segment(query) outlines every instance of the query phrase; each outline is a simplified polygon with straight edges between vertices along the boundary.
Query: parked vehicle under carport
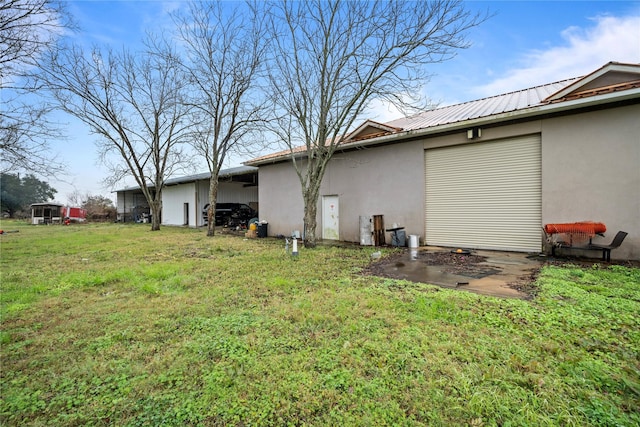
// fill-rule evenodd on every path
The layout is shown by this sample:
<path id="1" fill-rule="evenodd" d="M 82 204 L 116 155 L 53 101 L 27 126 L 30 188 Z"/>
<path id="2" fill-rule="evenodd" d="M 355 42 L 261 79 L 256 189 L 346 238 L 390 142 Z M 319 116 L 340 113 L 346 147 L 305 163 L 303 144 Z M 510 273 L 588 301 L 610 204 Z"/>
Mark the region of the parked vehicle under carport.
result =
<path id="1" fill-rule="evenodd" d="M 250 207 L 249 205 L 241 203 L 216 203 L 215 222 L 215 226 L 236 227 L 247 227 L 250 220 L 258 217 L 258 212 Z M 203 209 L 203 224 L 208 226 L 208 216 L 207 212 L 209 207 L 208 203 Z"/>

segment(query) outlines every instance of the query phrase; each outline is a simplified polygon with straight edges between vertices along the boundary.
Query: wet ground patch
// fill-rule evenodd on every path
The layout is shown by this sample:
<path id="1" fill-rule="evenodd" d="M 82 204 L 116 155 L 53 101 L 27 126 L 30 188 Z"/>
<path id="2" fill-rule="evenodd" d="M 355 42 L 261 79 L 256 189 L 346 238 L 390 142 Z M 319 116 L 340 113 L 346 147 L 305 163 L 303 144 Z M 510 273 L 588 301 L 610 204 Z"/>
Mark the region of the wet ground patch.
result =
<path id="1" fill-rule="evenodd" d="M 365 274 L 396 279 L 437 285 L 446 288 L 459 289 L 505 297 L 529 298 L 535 295 L 536 290 L 535 281 L 542 263 L 526 260 L 521 254 L 515 259 L 509 258 L 514 255 L 481 251 L 470 251 L 466 254 L 443 249 L 423 249 L 417 250 L 411 249 L 392 254 L 379 260 L 373 261 L 365 270 Z"/>
<path id="2" fill-rule="evenodd" d="M 382 277 L 397 278 L 412 270 L 411 266 L 438 266 L 441 273 L 478 279 L 498 273 L 502 270 L 498 267 L 485 264 L 487 260 L 487 257 L 471 254 L 465 255 L 453 253 L 449 251 L 442 251 L 434 252 L 421 250 L 419 251 L 401 252 L 395 253 L 386 257 L 379 261 L 373 263 L 366 269 L 365 273 Z M 424 278 L 416 275 L 415 279 L 422 279 Z M 423 271 L 427 273 L 429 269 Z"/>
<path id="3" fill-rule="evenodd" d="M 400 250 L 382 258 L 375 260 L 364 270 L 364 274 L 436 285 L 441 287 L 464 290 L 501 297 L 528 299 L 534 298 L 538 292 L 537 279 L 541 269 L 544 265 L 561 266 L 575 266 L 581 268 L 591 268 L 598 266 L 621 265 L 627 267 L 637 267 L 640 262 L 615 260 L 609 263 L 594 258 L 568 257 L 548 257 L 543 254 L 532 254 L 479 250 L 472 250 L 466 255 L 447 248 L 424 248 Z"/>

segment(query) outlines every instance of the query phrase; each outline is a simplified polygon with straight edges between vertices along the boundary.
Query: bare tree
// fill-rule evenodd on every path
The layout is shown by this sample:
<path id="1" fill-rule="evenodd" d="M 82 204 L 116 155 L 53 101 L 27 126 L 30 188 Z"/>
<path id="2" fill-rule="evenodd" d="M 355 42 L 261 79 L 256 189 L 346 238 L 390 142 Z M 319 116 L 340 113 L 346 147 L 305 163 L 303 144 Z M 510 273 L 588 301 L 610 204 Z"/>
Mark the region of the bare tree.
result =
<path id="1" fill-rule="evenodd" d="M 87 193 L 83 198 L 80 206 L 86 210 L 87 219 L 93 221 L 107 221 L 116 218 L 117 214 L 117 210 L 112 200 L 106 197 L 98 195 L 93 196 Z"/>
<path id="2" fill-rule="evenodd" d="M 59 107 L 88 125 L 93 133 L 99 136 L 98 148 L 106 163 L 112 154 L 120 160 L 108 164 L 112 173 L 110 180 L 112 185 L 127 176 L 132 176 L 140 187 L 150 207 L 152 216 L 152 230 L 160 230 L 162 192 L 165 180 L 178 168 L 184 164 L 183 145 L 188 135 L 188 109 L 183 102 L 186 80 L 178 57 L 171 46 L 161 39 L 149 38 L 145 52 L 131 52 L 125 49 L 117 53 L 111 50 L 103 52 L 95 47 L 87 56 L 79 47 L 72 47 L 62 52 L 48 55 L 41 82 L 51 91 Z"/>
<path id="3" fill-rule="evenodd" d="M 20 101 L 26 91 L 20 91 L 23 95 L 10 97 L 4 90 L 1 109 L 0 107 L 0 173 L 26 171 L 44 177 L 64 173 L 64 165 L 57 155 L 52 154 L 49 140 L 61 139 L 64 137 L 57 123 L 50 121 L 49 116 L 51 110 L 50 106 L 31 97 L 28 103 Z"/>
<path id="4" fill-rule="evenodd" d="M 58 37 L 62 34 L 64 29 L 73 27 L 73 24 L 62 3 L 49 0 L 0 0 L 0 77 L 4 85 L 11 77 L 19 75 L 27 68 L 34 66 L 40 54 L 44 52 L 55 48 Z"/>
<path id="5" fill-rule="evenodd" d="M 320 187 L 327 165 L 344 137 L 374 99 L 390 101 L 399 107 L 410 107 L 420 101 L 421 86 L 428 80 L 427 65 L 444 61 L 452 57 L 458 49 L 468 47 L 464 35 L 468 29 L 479 24 L 483 18 L 469 14 L 460 1 L 369 1 L 309 0 L 274 2 L 268 5 L 272 46 L 272 61 L 269 67 L 271 88 L 279 124 L 274 130 L 291 152 L 292 162 L 300 182 L 304 204 L 305 247 L 315 247 L 316 241 L 317 207 Z M 417 96 L 407 101 L 408 94 Z"/>
<path id="6" fill-rule="evenodd" d="M 215 212 L 220 170 L 230 154 L 247 150 L 256 142 L 250 137 L 261 119 L 262 108 L 257 101 L 259 94 L 256 86 L 265 53 L 264 32 L 257 18 L 255 9 L 246 4 L 241 6 L 223 2 L 191 2 L 186 15 L 173 15 L 188 58 L 185 67 L 194 88 L 191 103 L 194 109 L 194 125 L 193 146 L 206 160 L 211 176 L 210 180 L 207 236 L 215 236 Z"/>
<path id="7" fill-rule="evenodd" d="M 36 70 L 39 57 L 45 52 L 57 49 L 57 41 L 66 29 L 74 29 L 75 25 L 62 3 L 49 0 L 0 0 L 0 90 L 2 94 L 2 106 L 0 110 L 0 171 L 5 172 L 27 171 L 44 176 L 62 171 L 64 166 L 56 157 L 51 155 L 48 140 L 62 138 L 62 133 L 57 124 L 49 120 L 50 106 L 32 93 L 32 88 L 27 84 L 26 75 Z"/>
<path id="8" fill-rule="evenodd" d="M 88 198 L 89 194 L 87 193 L 83 195 L 79 190 L 75 189 L 73 192 L 69 193 L 66 194 L 67 203 L 72 206 L 77 207 L 81 206 L 84 200 Z"/>

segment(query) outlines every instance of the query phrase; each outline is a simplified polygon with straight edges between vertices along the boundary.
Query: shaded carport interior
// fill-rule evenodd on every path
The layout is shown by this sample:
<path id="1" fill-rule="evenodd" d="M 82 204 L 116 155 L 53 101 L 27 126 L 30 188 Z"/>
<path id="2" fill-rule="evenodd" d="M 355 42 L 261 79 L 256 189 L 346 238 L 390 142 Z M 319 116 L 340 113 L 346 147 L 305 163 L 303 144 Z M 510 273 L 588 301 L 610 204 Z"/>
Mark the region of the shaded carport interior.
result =
<path id="1" fill-rule="evenodd" d="M 123 189 L 117 191 L 117 222 L 140 222 L 144 215 L 150 215 L 150 209 L 147 201 L 140 187 L 131 187 Z"/>
<path id="2" fill-rule="evenodd" d="M 144 194 L 139 186 L 134 186 L 115 191 L 117 194 L 117 214 L 118 222 L 140 222 L 144 216 L 150 214 L 150 208 Z M 229 183 L 240 184 L 244 187 L 254 187 L 258 185 L 258 177 L 257 168 L 249 166 L 240 166 L 221 170 L 219 174 L 219 184 Z M 210 180 L 211 174 L 208 172 L 167 179 L 164 186 L 170 186 Z M 154 190 L 153 185 L 149 189 Z"/>

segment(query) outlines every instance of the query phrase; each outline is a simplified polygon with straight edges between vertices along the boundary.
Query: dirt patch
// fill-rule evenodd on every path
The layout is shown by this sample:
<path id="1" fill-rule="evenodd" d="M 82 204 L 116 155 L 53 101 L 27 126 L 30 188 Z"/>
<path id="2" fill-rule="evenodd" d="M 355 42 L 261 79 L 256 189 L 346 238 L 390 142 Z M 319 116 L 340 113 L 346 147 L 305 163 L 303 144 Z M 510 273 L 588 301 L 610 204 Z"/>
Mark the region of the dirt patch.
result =
<path id="1" fill-rule="evenodd" d="M 439 265 L 443 266 L 442 271 L 447 273 L 479 279 L 480 278 L 495 274 L 500 272 L 499 268 L 494 266 L 483 264 L 487 261 L 487 257 L 471 254 L 461 254 L 449 252 L 424 252 L 418 253 L 417 260 L 424 262 L 427 265 Z"/>
<path id="2" fill-rule="evenodd" d="M 484 277 L 499 272 L 500 270 L 488 265 L 482 265 L 487 259 L 486 257 L 472 254 L 466 255 L 447 252 L 436 252 L 418 251 L 414 256 L 411 262 L 419 262 L 427 265 L 436 266 L 442 266 L 442 271 L 447 273 L 476 278 Z M 405 265 L 407 255 L 403 252 L 399 252 L 391 255 L 377 262 L 371 264 L 364 272 L 366 274 L 392 278 L 396 278 L 394 275 L 389 273 L 389 266 L 402 267 Z"/>
<path id="3" fill-rule="evenodd" d="M 539 290 L 538 285 L 537 287 L 536 283 L 540 270 L 541 267 L 532 269 L 525 274 L 519 277 L 514 281 L 507 284 L 510 288 L 517 290 L 527 295 L 527 299 L 532 298 L 536 296 Z"/>
<path id="4" fill-rule="evenodd" d="M 412 252 L 410 257 L 408 251 L 400 251 L 371 263 L 363 272 L 364 274 L 418 282 L 433 283 L 438 283 L 430 280 L 428 272 L 429 268 L 436 268 L 438 272 L 453 275 L 444 278 L 446 283 L 439 283 L 443 285 L 450 284 L 457 288 L 460 283 L 466 284 L 464 279 L 469 277 L 469 283 L 485 283 L 483 277 L 494 281 L 504 277 L 503 286 L 519 292 L 523 298 L 528 299 L 535 297 L 539 291 L 536 282 L 541 269 L 544 265 L 565 266 L 571 265 L 583 268 L 592 268 L 594 264 L 600 264 L 605 268 L 609 265 L 621 265 L 629 267 L 638 267 L 640 262 L 634 261 L 614 261 L 607 263 L 591 258 L 565 257 L 559 258 L 545 257 L 538 254 L 527 256 L 530 261 L 522 264 L 519 274 L 513 276 L 514 268 L 508 264 L 521 263 L 508 257 L 494 256 L 486 257 L 475 253 L 461 254 L 448 251 L 432 251 L 420 250 Z M 445 280 L 456 280 L 450 283 Z M 409 274 L 409 270 L 415 273 Z"/>
<path id="5" fill-rule="evenodd" d="M 503 269 L 508 267 L 477 253 L 462 254 L 450 251 L 417 251 L 410 253 L 404 251 L 395 253 L 370 264 L 363 273 L 382 277 L 437 284 L 455 288 L 477 291 L 481 290 L 476 286 L 471 289 L 469 285 L 480 279 L 492 277 L 505 277 L 504 286 L 519 292 L 522 298 L 533 298 L 537 292 L 536 280 L 540 268 L 523 269 L 521 274 L 514 278 L 511 274 L 504 275 Z M 492 292 L 513 296 L 511 292 L 496 291 L 495 284 Z M 437 274 L 432 274 L 432 268 L 436 269 Z"/>

